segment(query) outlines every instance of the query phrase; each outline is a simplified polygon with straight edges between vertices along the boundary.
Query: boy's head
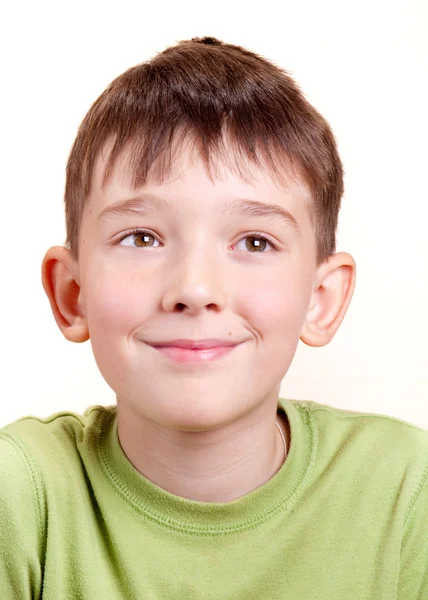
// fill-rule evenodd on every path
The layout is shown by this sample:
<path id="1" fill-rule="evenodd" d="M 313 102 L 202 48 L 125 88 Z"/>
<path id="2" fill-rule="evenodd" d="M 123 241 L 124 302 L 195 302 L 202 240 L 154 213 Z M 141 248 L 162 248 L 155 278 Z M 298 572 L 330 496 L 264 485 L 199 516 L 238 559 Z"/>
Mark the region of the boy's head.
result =
<path id="1" fill-rule="evenodd" d="M 291 363 L 299 338 L 311 346 L 328 344 L 340 324 L 352 296 L 355 279 L 355 265 L 348 253 L 335 254 L 335 237 L 343 185 L 342 167 L 332 132 L 324 119 L 311 107 L 290 77 L 277 67 L 249 51 L 208 38 L 185 41 L 119 76 L 94 103 L 81 125 L 68 161 L 65 196 L 67 245 L 48 250 L 43 265 L 43 281 L 57 322 L 67 339 L 83 342 L 90 337 L 100 371 L 130 412 L 143 411 L 149 418 L 176 428 L 215 427 L 268 400 L 276 402 L 279 386 Z M 175 363 L 150 345 L 180 338 L 195 340 L 218 338 L 240 344 L 219 360 L 203 363 Z"/>
<path id="2" fill-rule="evenodd" d="M 65 196 L 67 243 L 74 259 L 79 255 L 79 233 L 83 210 L 90 196 L 94 169 L 101 152 L 108 147 L 110 151 L 104 174 L 104 184 L 108 182 L 118 157 L 128 159 L 133 186 L 142 187 L 151 177 L 160 181 L 169 176 L 175 155 L 180 155 L 183 141 L 193 143 L 210 171 L 214 171 L 216 158 L 236 168 L 239 173 L 246 175 L 245 162 L 261 167 L 282 183 L 294 177 L 305 183 L 311 192 L 312 198 L 309 209 L 314 225 L 318 264 L 334 253 L 337 222 L 343 188 L 342 167 L 332 132 L 328 124 L 306 100 L 295 83 L 285 72 L 266 60 L 240 47 L 222 43 L 211 37 L 182 42 L 160 53 L 151 60 L 130 69 L 114 80 L 92 106 L 82 123 L 68 160 Z"/>

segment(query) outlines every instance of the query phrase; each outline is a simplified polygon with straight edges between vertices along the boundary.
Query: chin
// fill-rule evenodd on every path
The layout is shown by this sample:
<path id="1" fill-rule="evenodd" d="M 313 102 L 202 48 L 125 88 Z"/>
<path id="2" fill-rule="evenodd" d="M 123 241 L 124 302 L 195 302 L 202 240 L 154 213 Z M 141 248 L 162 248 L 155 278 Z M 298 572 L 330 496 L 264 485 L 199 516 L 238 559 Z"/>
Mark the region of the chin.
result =
<path id="1" fill-rule="evenodd" d="M 167 400 L 163 401 L 158 397 L 155 404 L 150 406 L 141 404 L 141 401 L 134 403 L 134 408 L 133 413 L 138 412 L 143 416 L 160 425 L 172 429 L 182 431 L 193 432 L 213 430 L 227 425 L 240 417 L 246 411 L 243 406 L 240 412 L 238 406 L 231 401 L 220 403 L 214 398 L 208 399 L 204 402 L 190 402 L 184 398 L 175 395 L 173 404 Z M 232 406 L 235 410 L 230 410 Z"/>
<path id="2" fill-rule="evenodd" d="M 213 430 L 221 427 L 234 420 L 231 414 L 216 410 L 212 410 L 202 407 L 187 407 L 185 410 L 171 411 L 164 413 L 162 423 L 175 430 L 190 432 L 194 432 Z"/>

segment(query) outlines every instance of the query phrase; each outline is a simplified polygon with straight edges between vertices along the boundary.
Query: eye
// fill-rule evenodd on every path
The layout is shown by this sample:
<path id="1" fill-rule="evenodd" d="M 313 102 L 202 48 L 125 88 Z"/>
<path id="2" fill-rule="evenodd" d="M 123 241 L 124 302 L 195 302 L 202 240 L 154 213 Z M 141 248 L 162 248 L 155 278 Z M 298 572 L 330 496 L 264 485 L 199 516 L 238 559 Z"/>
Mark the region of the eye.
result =
<path id="1" fill-rule="evenodd" d="M 245 243 L 245 247 L 249 250 L 250 253 L 267 253 L 264 250 L 268 244 L 274 251 L 277 249 L 274 243 L 268 238 L 262 235 L 257 232 L 253 232 L 248 234 L 238 242 L 239 243 L 245 240 L 249 240 Z M 235 244 L 234 248 L 237 246 Z"/>
<path id="2" fill-rule="evenodd" d="M 153 245 L 149 242 L 152 240 L 157 241 L 154 235 L 148 231 L 143 229 L 137 229 L 129 232 L 120 239 L 120 245 L 138 248 L 147 248 L 158 247 Z M 248 240 L 245 244 L 246 249 L 251 253 L 266 253 L 265 250 L 268 245 L 273 251 L 277 250 L 276 245 L 267 237 L 257 232 L 252 232 L 243 237 L 238 243 Z M 236 244 L 233 246 L 234 250 L 237 246 Z"/>
<path id="3" fill-rule="evenodd" d="M 147 248 L 153 247 L 150 243 L 151 240 L 156 240 L 155 236 L 148 231 L 139 229 L 129 232 L 118 242 L 122 245 L 130 247 Z"/>

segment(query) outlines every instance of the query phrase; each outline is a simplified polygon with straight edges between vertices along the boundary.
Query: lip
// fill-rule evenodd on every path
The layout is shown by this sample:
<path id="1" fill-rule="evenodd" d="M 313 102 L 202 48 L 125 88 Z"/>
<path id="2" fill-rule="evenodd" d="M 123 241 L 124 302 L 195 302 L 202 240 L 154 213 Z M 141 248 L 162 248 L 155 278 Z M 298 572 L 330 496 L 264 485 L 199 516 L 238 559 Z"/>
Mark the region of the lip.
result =
<path id="1" fill-rule="evenodd" d="M 191 350 L 202 350 L 232 347 L 241 343 L 232 341 L 213 338 L 200 340 L 199 341 L 182 339 L 178 339 L 170 341 L 161 342 L 147 343 L 153 347 L 158 348 L 165 348 L 169 347 L 186 349 Z"/>
<path id="2" fill-rule="evenodd" d="M 171 346 L 153 347 L 158 351 L 165 356 L 177 362 L 184 363 L 204 363 L 214 361 L 232 352 L 239 344 L 233 344 L 235 345 L 213 347 L 202 349 L 191 349 Z"/>

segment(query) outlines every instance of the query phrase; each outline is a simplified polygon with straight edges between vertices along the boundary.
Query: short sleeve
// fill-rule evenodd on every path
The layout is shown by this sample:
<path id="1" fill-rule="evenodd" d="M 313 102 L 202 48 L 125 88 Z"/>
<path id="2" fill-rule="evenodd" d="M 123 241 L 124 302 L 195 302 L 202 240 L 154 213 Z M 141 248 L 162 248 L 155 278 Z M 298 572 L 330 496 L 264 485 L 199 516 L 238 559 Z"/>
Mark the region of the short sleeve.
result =
<path id="1" fill-rule="evenodd" d="M 405 524 L 403 537 L 397 600 L 417 600 L 428 599 L 428 466 L 414 492 Z"/>
<path id="2" fill-rule="evenodd" d="M 39 492 L 36 481 L 36 476 L 30 462 L 16 437 L 8 433 L 0 432 L 0 600 L 37 600 L 41 597 L 42 577 L 41 555 L 42 551 L 42 517 Z"/>

